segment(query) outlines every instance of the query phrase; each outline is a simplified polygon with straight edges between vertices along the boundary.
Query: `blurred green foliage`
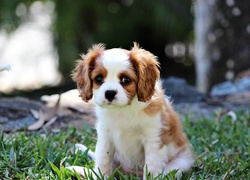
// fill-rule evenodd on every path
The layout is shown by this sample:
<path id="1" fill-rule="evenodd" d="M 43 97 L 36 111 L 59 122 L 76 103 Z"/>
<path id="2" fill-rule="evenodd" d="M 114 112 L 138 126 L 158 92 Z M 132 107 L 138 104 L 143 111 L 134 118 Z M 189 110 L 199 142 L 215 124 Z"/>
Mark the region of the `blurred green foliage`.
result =
<path id="1" fill-rule="evenodd" d="M 79 54 L 86 52 L 89 47 L 94 43 L 102 42 L 107 44 L 107 48 L 116 47 L 121 47 L 130 49 L 133 41 L 137 41 L 144 48 L 152 52 L 158 56 L 163 67 L 171 67 L 175 62 L 168 59 L 164 51 L 166 44 L 172 43 L 177 41 L 186 42 L 192 40 L 193 36 L 193 16 L 191 11 L 192 1 L 188 0 L 101 0 L 52 0 L 55 4 L 55 15 L 54 30 L 55 44 L 58 51 L 60 62 L 59 68 L 66 79 L 69 78 L 69 75 L 74 66 L 75 59 L 79 58 Z M 23 19 L 16 15 L 16 10 L 19 4 L 22 3 L 29 7 L 31 3 L 36 2 L 33 0 L 0 0 L 0 22 L 1 26 L 9 31 L 14 30 Z M 166 76 L 172 73 L 170 69 L 169 74 L 165 73 Z"/>
<path id="2" fill-rule="evenodd" d="M 26 7 L 28 7 L 36 0 L 1 0 L 0 3 L 0 28 L 3 28 L 9 32 L 15 30 L 22 21 L 22 17 L 21 19 L 17 14 L 16 11 L 19 5 L 22 3 L 26 5 Z M 41 2 L 45 2 L 49 0 L 40 0 Z"/>

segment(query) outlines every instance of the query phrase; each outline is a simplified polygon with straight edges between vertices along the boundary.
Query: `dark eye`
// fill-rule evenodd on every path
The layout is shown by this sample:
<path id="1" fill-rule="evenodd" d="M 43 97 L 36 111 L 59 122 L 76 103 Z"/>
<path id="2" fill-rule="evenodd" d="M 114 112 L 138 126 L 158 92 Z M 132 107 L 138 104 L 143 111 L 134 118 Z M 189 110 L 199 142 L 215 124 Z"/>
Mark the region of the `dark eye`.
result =
<path id="1" fill-rule="evenodd" d="M 97 84 L 102 84 L 103 82 L 103 76 L 101 75 L 99 75 L 94 78 L 96 79 L 94 79 Z"/>
<path id="2" fill-rule="evenodd" d="M 120 80 L 121 82 L 121 84 L 127 85 L 128 84 L 132 81 L 131 80 L 130 78 L 126 76 L 122 76 Z"/>

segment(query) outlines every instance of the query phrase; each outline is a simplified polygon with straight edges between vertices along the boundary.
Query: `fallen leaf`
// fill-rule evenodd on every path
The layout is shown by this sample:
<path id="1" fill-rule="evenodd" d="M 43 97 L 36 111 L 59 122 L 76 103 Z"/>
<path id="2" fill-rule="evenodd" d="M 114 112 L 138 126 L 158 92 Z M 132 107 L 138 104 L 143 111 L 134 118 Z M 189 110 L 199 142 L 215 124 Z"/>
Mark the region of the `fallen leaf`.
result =
<path id="1" fill-rule="evenodd" d="M 37 121 L 28 127 L 28 131 L 29 130 L 31 131 L 40 129 L 44 124 L 46 122 L 51 120 L 56 114 L 59 106 L 60 100 L 60 96 L 59 96 L 57 101 L 55 105 L 51 108 L 46 110 L 46 112 L 42 112 L 40 109 L 39 113 L 39 117 L 38 121 Z M 56 120 L 56 118 L 55 118 L 51 124 Z M 50 124 L 46 125 L 49 126 Z M 34 111 L 33 112 L 34 114 Z"/>
<path id="2" fill-rule="evenodd" d="M 33 130 L 37 130 L 42 127 L 45 121 L 45 117 L 43 113 L 40 111 L 39 115 L 40 113 L 39 117 L 38 121 L 37 121 L 28 127 L 28 130 L 33 131 Z"/>
<path id="3" fill-rule="evenodd" d="M 30 111 L 34 118 L 39 119 L 41 112 L 33 109 L 30 110 Z"/>

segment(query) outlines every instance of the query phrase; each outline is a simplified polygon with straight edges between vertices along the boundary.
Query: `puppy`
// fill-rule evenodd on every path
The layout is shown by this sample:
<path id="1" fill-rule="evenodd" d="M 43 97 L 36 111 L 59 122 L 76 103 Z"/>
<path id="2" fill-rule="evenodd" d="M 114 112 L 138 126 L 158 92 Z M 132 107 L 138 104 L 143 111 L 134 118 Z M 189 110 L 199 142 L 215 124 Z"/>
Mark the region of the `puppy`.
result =
<path id="1" fill-rule="evenodd" d="M 155 177 L 160 173 L 167 173 L 173 170 L 178 170 L 177 175 L 189 170 L 193 166 L 194 160 L 188 142 L 178 118 L 169 101 L 164 95 L 159 78 L 159 64 L 155 55 L 139 47 L 135 42 L 133 47 L 130 51 L 125 49 L 117 48 L 106 50 L 104 44 L 98 44 L 93 46 L 86 55 L 82 55 L 82 60 L 78 61 L 77 65 L 72 75 L 73 80 L 77 83 L 78 90 L 82 99 L 87 103 L 93 96 L 96 107 L 97 124 L 96 127 L 98 136 L 95 154 L 95 173 L 101 172 L 106 178 L 110 175 L 114 169 L 122 165 L 123 169 L 128 172 L 135 172 L 135 169 L 141 169 L 143 173 L 144 180 L 149 172 L 151 176 Z"/>

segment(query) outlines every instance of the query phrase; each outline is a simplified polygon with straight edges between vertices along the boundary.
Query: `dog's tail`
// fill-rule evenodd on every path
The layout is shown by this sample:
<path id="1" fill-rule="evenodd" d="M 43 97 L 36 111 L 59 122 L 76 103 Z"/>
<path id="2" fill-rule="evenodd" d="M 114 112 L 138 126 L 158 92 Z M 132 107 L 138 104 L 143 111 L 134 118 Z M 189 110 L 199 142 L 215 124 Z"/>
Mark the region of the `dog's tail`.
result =
<path id="1" fill-rule="evenodd" d="M 87 151 L 87 154 L 89 158 L 95 161 L 96 157 L 95 159 L 95 153 L 88 148 L 82 144 L 75 144 L 76 151 L 77 150 L 79 150 L 84 153 L 85 152 Z"/>

